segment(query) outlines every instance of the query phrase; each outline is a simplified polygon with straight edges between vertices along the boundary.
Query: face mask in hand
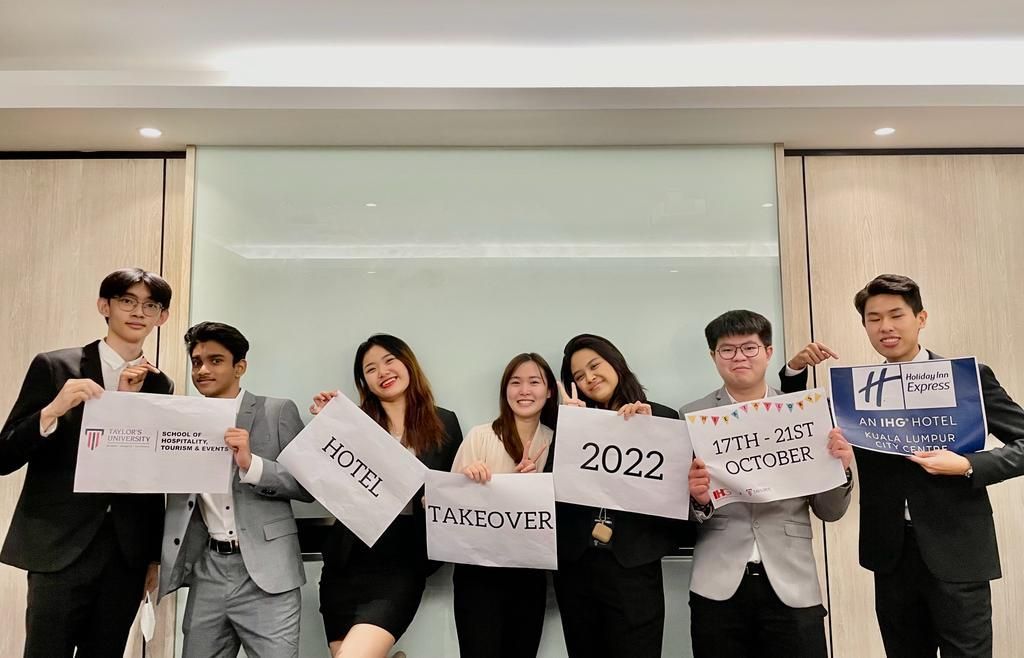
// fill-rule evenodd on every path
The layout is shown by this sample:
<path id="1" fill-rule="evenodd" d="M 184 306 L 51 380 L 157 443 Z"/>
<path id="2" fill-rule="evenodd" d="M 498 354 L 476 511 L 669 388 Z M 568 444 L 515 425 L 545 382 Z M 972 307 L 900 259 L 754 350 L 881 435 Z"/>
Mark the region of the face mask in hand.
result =
<path id="1" fill-rule="evenodd" d="M 154 636 L 156 623 L 155 611 L 155 607 L 151 597 L 151 594 L 147 592 L 146 598 L 143 604 L 140 620 L 140 627 L 143 637 L 146 642 L 150 642 Z"/>

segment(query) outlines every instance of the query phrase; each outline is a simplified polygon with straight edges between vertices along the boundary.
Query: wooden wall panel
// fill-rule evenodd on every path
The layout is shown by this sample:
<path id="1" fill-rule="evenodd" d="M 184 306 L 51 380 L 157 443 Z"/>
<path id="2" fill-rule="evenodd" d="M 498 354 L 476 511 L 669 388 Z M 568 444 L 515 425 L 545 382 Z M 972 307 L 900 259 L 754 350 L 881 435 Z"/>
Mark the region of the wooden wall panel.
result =
<path id="1" fill-rule="evenodd" d="M 1024 307 L 1017 286 L 1024 278 L 1024 190 L 1024 156 L 1010 155 L 810 157 L 804 158 L 814 336 L 838 350 L 845 365 L 877 361 L 852 303 L 853 294 L 878 273 L 903 273 L 919 282 L 930 319 L 922 335 L 922 344 L 945 356 L 974 355 L 992 366 L 1006 389 L 1018 400 L 1024 399 Z M 883 656 L 873 609 L 872 575 L 858 565 L 858 507 L 856 501 L 842 522 L 828 525 L 826 536 L 835 656 Z M 1017 655 L 1024 640 L 1024 630 L 1016 619 L 1024 601 L 1024 481 L 1017 480 L 990 487 L 1001 551 L 1004 579 L 993 583 L 995 656 Z"/>
<path id="2" fill-rule="evenodd" d="M 0 360 L 9 375 L 0 380 L 0 411 L 6 419 L 20 388 L 21 379 L 34 353 L 83 344 L 105 335 L 105 325 L 95 306 L 101 278 L 118 267 L 137 266 L 156 271 L 160 266 L 163 187 L 163 159 L 97 160 L 0 160 L 0 279 L 4 292 L 5 321 L 0 324 Z M 0 602 L 8 614 L 7 630 L 0 635 L 0 656 L 20 656 L 24 644 L 25 572 L 0 564 Z M 23 479 L 23 470 L 0 479 L 0 537 L 6 534 Z M 147 354 L 156 355 L 156 335 L 146 345 Z"/>

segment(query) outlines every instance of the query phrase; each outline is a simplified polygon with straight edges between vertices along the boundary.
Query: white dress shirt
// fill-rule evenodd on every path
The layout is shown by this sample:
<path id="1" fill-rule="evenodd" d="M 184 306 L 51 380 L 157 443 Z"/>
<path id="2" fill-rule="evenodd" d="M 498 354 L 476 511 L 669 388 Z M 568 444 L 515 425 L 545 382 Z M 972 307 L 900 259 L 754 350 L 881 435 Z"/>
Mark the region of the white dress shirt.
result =
<path id="1" fill-rule="evenodd" d="M 756 535 L 755 535 L 752 546 L 752 549 L 747 562 L 757 563 L 761 563 L 761 555 L 757 544 Z M 731 403 L 735 405 L 738 401 L 732 396 L 727 387 L 725 389 Z M 760 397 L 765 398 L 769 397 L 770 389 L 766 384 L 765 393 Z M 787 375 L 790 375 L 790 370 L 787 365 Z"/>
<path id="2" fill-rule="evenodd" d="M 234 503 L 232 494 L 205 494 L 199 494 L 200 500 L 200 511 L 204 522 L 211 538 L 220 541 L 237 541 L 236 523 L 233 509 Z M 253 453 L 250 468 L 246 471 L 239 469 L 240 482 L 255 485 L 259 483 L 263 468 L 263 460 Z M 241 389 L 235 399 L 235 415 L 237 416 L 245 391 Z"/>

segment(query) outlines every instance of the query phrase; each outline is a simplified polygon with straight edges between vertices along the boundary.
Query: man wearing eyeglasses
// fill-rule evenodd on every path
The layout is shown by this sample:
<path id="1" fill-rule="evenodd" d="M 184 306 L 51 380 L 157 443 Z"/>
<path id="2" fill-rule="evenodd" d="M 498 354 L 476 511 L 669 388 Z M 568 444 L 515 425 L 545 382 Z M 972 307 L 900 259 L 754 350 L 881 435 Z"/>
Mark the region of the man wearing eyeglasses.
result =
<path id="1" fill-rule="evenodd" d="M 721 511 L 715 509 L 710 497 L 710 480 L 704 461 L 695 457 L 688 477 L 694 520 L 699 522 L 690 585 L 691 635 L 694 658 L 741 658 L 768 655 L 789 655 L 809 658 L 827 656 L 823 619 L 825 615 L 813 553 L 809 509 L 826 522 L 840 519 L 848 508 L 852 489 L 849 467 L 853 454 L 849 443 L 840 438 L 829 441 L 829 452 L 847 468 L 847 482 L 839 487 L 811 496 L 764 503 L 733 502 Z M 723 387 L 681 408 L 680 414 L 779 395 L 766 381 L 767 368 L 773 352 L 771 323 L 761 315 L 744 309 L 725 312 L 706 326 L 705 333 L 714 363 L 723 382 Z M 786 365 L 794 372 L 836 355 L 824 345 L 811 343 Z"/>
<path id="2" fill-rule="evenodd" d="M 172 290 L 164 278 L 136 267 L 111 272 L 100 285 L 97 309 L 107 322 L 107 336 L 88 345 L 39 354 L 32 360 L 16 402 L 0 434 L 0 473 L 7 475 L 28 464 L 23 487 L 0 556 L 2 562 L 28 571 L 25 656 L 45 658 L 78 656 L 122 656 L 129 631 L 145 591 L 155 590 L 160 556 L 164 504 L 162 495 L 74 493 L 74 478 L 84 401 L 100 397 L 105 390 L 171 394 L 174 384 L 145 358 L 142 345 L 154 328 L 166 322 Z"/>

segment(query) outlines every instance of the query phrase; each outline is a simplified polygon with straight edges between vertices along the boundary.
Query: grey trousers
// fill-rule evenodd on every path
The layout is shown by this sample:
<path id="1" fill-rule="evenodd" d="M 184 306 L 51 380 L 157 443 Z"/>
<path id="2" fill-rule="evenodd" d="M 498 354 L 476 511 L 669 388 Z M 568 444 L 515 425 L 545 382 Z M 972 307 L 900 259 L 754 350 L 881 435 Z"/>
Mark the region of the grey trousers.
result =
<path id="1" fill-rule="evenodd" d="M 260 589 L 251 579 L 240 554 L 223 555 L 205 550 L 203 555 L 197 562 L 190 580 L 188 597 L 183 622 L 183 658 L 235 658 L 242 646 L 249 658 L 298 658 L 301 595 L 298 588 L 279 594 L 269 594 Z"/>

